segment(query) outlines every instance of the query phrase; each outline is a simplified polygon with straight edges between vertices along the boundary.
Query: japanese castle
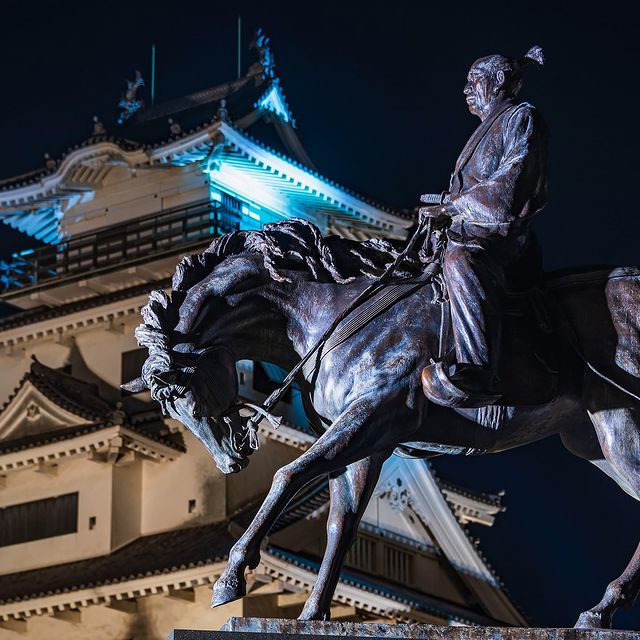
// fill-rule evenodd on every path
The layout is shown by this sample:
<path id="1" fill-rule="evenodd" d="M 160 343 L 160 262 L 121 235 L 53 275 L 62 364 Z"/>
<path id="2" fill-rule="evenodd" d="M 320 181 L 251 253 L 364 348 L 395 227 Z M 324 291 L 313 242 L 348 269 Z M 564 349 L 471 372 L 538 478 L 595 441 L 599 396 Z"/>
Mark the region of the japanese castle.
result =
<path id="1" fill-rule="evenodd" d="M 241 601 L 210 610 L 211 586 L 224 567 L 227 552 L 252 517 L 270 485 L 274 470 L 294 459 L 314 442 L 294 388 L 283 405 L 284 425 L 276 432 L 266 423 L 260 427 L 261 447 L 244 473 L 226 476 L 219 472 L 203 447 L 178 423 L 163 416 L 147 394 L 125 394 L 118 386 L 138 374 L 146 352 L 138 348 L 133 335 L 150 290 L 168 286 L 180 256 L 203 250 L 214 236 L 295 216 L 311 221 L 324 232 L 359 240 L 374 236 L 405 238 L 415 214 L 387 208 L 345 188 L 319 172 L 303 148 L 266 37 L 259 31 L 252 46 L 255 61 L 243 77 L 174 100 L 146 107 L 138 95 L 143 78 L 131 82 L 121 105 L 120 123 L 107 127 L 95 117 L 91 136 L 39 170 L 0 181 L 0 220 L 40 242 L 37 248 L 17 253 L 0 264 L 0 299 L 12 309 L 0 322 L 0 638 L 123 640 L 164 639 L 173 627 L 217 629 L 231 616 L 297 617 L 314 581 L 324 547 L 328 489 L 326 478 L 311 484 L 291 502 L 272 531 L 260 565 L 248 576 L 249 595 Z M 475 625 L 526 625 L 526 621 L 466 529 L 467 524 L 491 526 L 502 509 L 501 497 L 460 488 L 436 476 L 427 461 L 392 458 L 385 466 L 336 590 L 331 617 L 344 620 Z M 260 402 L 276 387 L 284 373 L 270 363 L 246 362 L 238 365 L 242 396 Z"/>

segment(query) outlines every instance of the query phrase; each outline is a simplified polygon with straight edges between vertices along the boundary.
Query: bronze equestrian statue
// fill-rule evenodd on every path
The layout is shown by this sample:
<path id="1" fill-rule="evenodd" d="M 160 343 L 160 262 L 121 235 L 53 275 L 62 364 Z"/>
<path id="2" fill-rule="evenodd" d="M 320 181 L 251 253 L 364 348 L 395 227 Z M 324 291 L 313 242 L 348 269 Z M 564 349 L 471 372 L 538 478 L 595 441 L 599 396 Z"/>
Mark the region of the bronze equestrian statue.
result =
<path id="1" fill-rule="evenodd" d="M 443 261 L 444 277 L 449 294 L 456 361 L 448 368 L 440 361 L 425 368 L 422 379 L 426 397 L 444 406 L 477 407 L 497 402 L 500 397 L 497 375 L 500 346 L 502 306 L 500 297 L 507 286 L 508 274 L 511 284 L 522 287 L 531 283 L 515 282 L 514 273 L 537 275 L 541 268 L 537 247 L 530 225 L 531 218 L 545 207 L 547 194 L 547 153 L 549 136 L 546 124 L 537 110 L 531 104 L 514 102 L 522 84 L 520 69 L 527 63 L 544 64 L 540 47 L 533 47 L 522 60 L 516 61 L 501 55 L 493 55 L 479 59 L 471 66 L 464 92 L 469 111 L 480 118 L 481 124 L 466 144 L 457 162 L 442 206 L 421 208 L 422 215 L 449 220 L 448 239 Z"/>
<path id="2" fill-rule="evenodd" d="M 255 415 L 264 415 L 277 427 L 278 420 L 269 413 L 271 401 L 257 408 L 239 401 L 236 362 L 243 359 L 271 362 L 292 371 L 317 441 L 294 461 L 275 472 L 272 487 L 248 528 L 230 551 L 227 566 L 214 587 L 213 606 L 229 602 L 246 594 L 245 570 L 259 565 L 261 544 L 286 505 L 307 483 L 322 475 L 331 477 L 327 546 L 315 585 L 301 615 L 302 619 L 327 619 L 340 571 L 385 460 L 394 454 L 417 457 L 495 453 L 557 434 L 570 451 L 597 466 L 630 495 L 640 501 L 640 273 L 632 268 L 584 269 L 571 274 L 538 274 L 528 219 L 544 205 L 546 129 L 532 107 L 511 102 L 519 84 L 518 68 L 507 69 L 509 59 L 493 56 L 474 63 L 467 91 L 472 108 L 481 112 L 494 94 L 501 104 L 490 110 L 461 158 L 449 194 L 434 211 L 428 211 L 408 245 L 377 239 L 361 242 L 323 236 L 313 224 L 295 219 L 267 225 L 260 231 L 240 231 L 216 238 L 202 254 L 185 257 L 177 267 L 170 293 L 153 291 L 135 336 L 150 352 L 139 377 L 124 387 L 130 391 L 150 390 L 165 412 L 185 425 L 206 447 L 223 473 L 241 472 L 258 446 Z M 600 603 L 579 615 L 576 627 L 609 628 L 617 608 L 633 603 L 640 589 L 640 545 L 623 573 L 609 584 Z M 427 389 L 439 402 L 425 396 L 421 383 L 427 377 Z M 496 394 L 491 386 L 494 371 L 499 378 Z M 483 395 L 481 406 L 463 406 Z M 485 332 L 480 338 L 466 334 L 476 330 Z M 497 191 L 491 186 L 510 176 Z M 457 327 L 449 332 L 450 315 Z M 448 230 L 442 216 L 452 219 Z"/>

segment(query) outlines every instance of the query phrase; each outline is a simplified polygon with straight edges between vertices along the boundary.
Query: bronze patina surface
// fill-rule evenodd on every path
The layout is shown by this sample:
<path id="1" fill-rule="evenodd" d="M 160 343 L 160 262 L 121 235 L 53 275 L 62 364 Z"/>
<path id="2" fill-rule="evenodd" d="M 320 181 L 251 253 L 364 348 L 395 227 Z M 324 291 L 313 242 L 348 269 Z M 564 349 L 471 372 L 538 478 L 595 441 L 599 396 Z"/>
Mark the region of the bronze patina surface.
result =
<path id="1" fill-rule="evenodd" d="M 214 587 L 213 606 L 239 599 L 246 593 L 245 570 L 259 565 L 261 544 L 286 505 L 304 486 L 319 476 L 331 476 L 327 545 L 315 585 L 301 614 L 302 620 L 327 620 L 340 571 L 384 462 L 395 452 L 418 456 L 494 453 L 559 434 L 568 450 L 595 464 L 636 500 L 640 493 L 640 270 L 628 268 L 577 271 L 574 275 L 541 274 L 528 222 L 546 203 L 546 128 L 532 105 L 515 102 L 522 64 L 499 55 L 474 62 L 465 91 L 471 111 L 481 115 L 482 123 L 463 152 L 443 202 L 424 211 L 418 228 L 408 246 L 378 239 L 359 243 L 321 234 L 313 224 L 295 219 L 265 226 L 261 231 L 238 231 L 216 239 L 202 254 L 186 257 L 177 267 L 171 293 L 153 292 L 135 336 L 150 351 L 139 378 L 125 386 L 130 392 L 148 389 L 164 410 L 196 435 L 224 473 L 241 472 L 258 446 L 255 423 L 238 397 L 237 360 L 269 361 L 291 371 L 305 357 L 308 365 L 295 370 L 309 421 L 319 438 L 307 451 L 275 473 L 272 486 L 255 518 L 231 550 L 226 569 Z M 633 603 L 640 588 L 640 546 L 621 575 L 609 584 L 600 603 L 579 615 L 577 628 L 609 628 L 616 609 Z M 253 408 L 277 427 L 269 405 Z M 532 637 L 582 637 L 565 630 Z M 535 48 L 527 55 L 541 64 L 541 52 Z"/>
<path id="2" fill-rule="evenodd" d="M 455 359 L 444 367 L 435 363 L 424 369 L 423 383 L 426 396 L 441 405 L 475 407 L 498 402 L 502 394 L 498 365 L 500 359 L 503 306 L 503 293 L 509 286 L 523 289 L 536 283 L 541 273 L 541 261 L 536 240 L 530 226 L 531 219 L 545 207 L 547 196 L 547 162 L 549 133 L 543 118 L 534 106 L 516 99 L 522 84 L 521 68 L 529 63 L 542 67 L 544 61 L 540 47 L 533 47 L 522 59 L 516 60 L 500 55 L 488 56 L 473 62 L 463 91 L 470 112 L 480 118 L 481 123 L 465 145 L 457 161 L 441 206 L 423 207 L 421 214 L 448 222 L 447 239 L 442 262 L 450 303 Z"/>

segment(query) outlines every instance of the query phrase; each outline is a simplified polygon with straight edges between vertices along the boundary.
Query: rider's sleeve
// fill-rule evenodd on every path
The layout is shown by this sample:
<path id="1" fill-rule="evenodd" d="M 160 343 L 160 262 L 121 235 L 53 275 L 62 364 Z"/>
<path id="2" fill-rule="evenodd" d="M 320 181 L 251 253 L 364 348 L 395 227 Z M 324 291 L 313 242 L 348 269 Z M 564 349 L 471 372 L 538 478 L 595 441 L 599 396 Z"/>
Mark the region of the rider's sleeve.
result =
<path id="1" fill-rule="evenodd" d="M 458 195 L 452 195 L 448 204 L 451 216 L 458 216 L 466 222 L 489 225 L 509 223 L 535 213 L 542 208 L 544 196 L 539 191 L 544 189 L 546 184 L 546 126 L 537 120 L 533 107 L 524 105 L 512 114 L 505 125 L 503 154 L 499 164 L 494 173 Z"/>

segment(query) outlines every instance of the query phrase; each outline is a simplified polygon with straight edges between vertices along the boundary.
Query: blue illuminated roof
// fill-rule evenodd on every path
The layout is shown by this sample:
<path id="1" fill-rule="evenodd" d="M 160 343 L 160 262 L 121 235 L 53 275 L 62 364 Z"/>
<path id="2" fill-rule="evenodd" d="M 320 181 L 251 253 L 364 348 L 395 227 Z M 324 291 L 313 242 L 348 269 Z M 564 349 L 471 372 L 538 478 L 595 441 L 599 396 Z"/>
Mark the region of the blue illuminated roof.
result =
<path id="1" fill-rule="evenodd" d="M 285 122 L 290 123 L 295 127 L 295 122 L 290 111 L 283 93 L 277 80 L 272 82 L 267 90 L 256 103 L 256 107 L 270 111 L 279 117 Z"/>
<path id="2" fill-rule="evenodd" d="M 50 244 L 60 241 L 59 223 L 62 213 L 58 207 L 54 206 L 49 206 L 38 209 L 6 212 L 0 210 L 0 219 L 13 228 L 37 239 Z"/>
<path id="3" fill-rule="evenodd" d="M 340 575 L 340 582 L 371 592 L 408 605 L 413 609 L 426 612 L 465 624 L 495 625 L 498 621 L 485 615 L 474 612 L 464 607 L 435 597 L 422 594 L 372 578 L 368 576 L 360 575 L 353 571 L 343 570 Z M 267 551 L 277 557 L 285 561 L 314 573 L 318 573 L 320 564 L 312 559 L 268 544 Z"/>
<path id="4" fill-rule="evenodd" d="M 0 219 L 17 230 L 48 243 L 61 241 L 60 221 L 76 202 L 93 197 L 109 167 L 119 163 L 133 168 L 159 165 L 180 166 L 211 162 L 216 148 L 230 146 L 234 150 L 218 158 L 218 166 L 227 164 L 254 177 L 260 184 L 258 191 L 271 197 L 279 191 L 285 194 L 279 211 L 283 216 L 298 215 L 315 221 L 319 215 L 328 213 L 347 222 L 353 220 L 400 236 L 413 219 L 368 200 L 318 173 L 297 136 L 294 120 L 280 81 L 275 75 L 267 37 L 260 33 L 257 37 L 259 59 L 242 78 L 141 110 L 117 131 L 117 137 L 100 133 L 70 148 L 58 159 L 48 159 L 46 167 L 30 173 L 0 181 Z M 241 199 L 250 199 L 250 194 L 229 187 L 229 193 Z M 98 178 L 87 177 L 86 167 L 105 172 Z"/>

